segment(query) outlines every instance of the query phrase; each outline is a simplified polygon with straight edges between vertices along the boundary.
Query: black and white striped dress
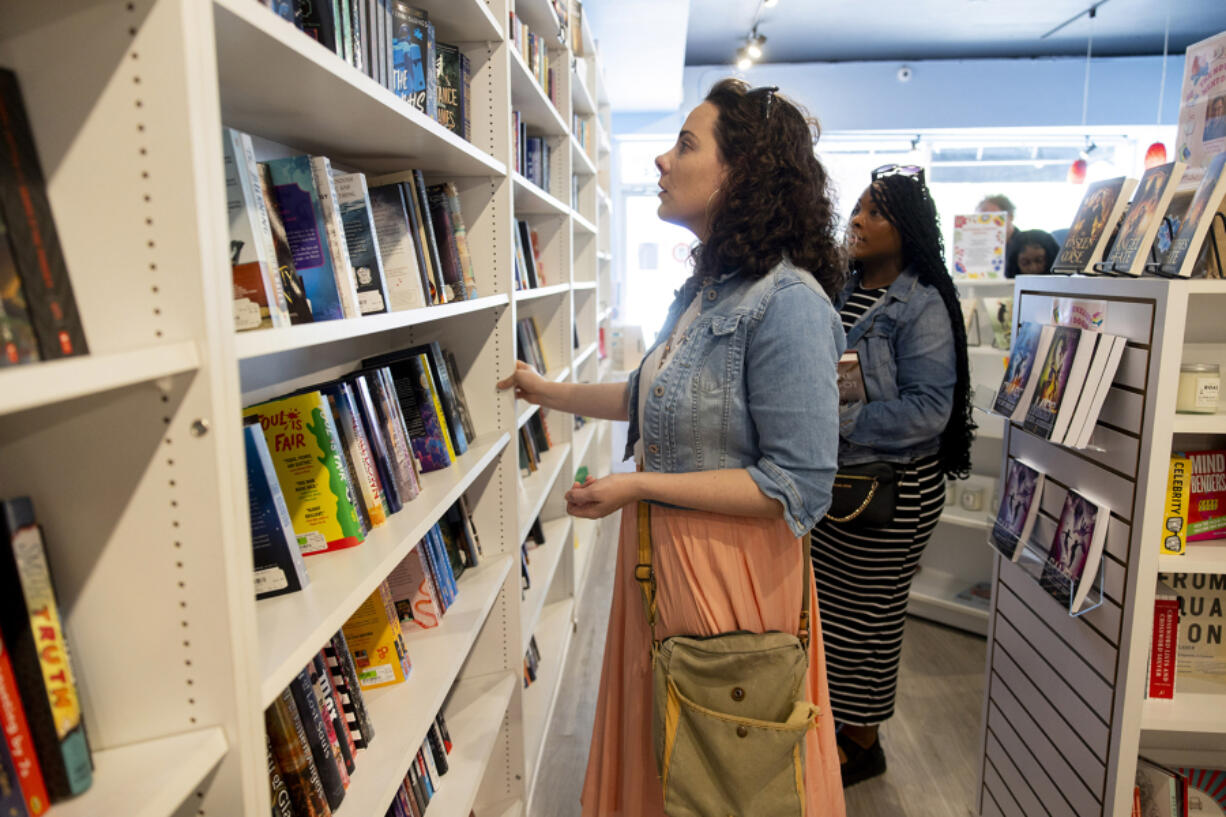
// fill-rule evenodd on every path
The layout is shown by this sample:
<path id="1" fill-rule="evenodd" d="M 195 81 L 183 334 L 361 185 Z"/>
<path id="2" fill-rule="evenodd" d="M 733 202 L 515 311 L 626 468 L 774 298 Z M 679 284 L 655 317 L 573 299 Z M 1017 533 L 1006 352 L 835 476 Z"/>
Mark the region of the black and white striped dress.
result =
<path id="1" fill-rule="evenodd" d="M 893 715 L 902 637 L 911 582 L 924 549 L 943 511 L 946 484 L 936 454 L 911 463 L 900 473 L 897 510 L 892 524 L 886 528 L 855 530 L 823 518 L 812 531 L 812 547 L 832 709 L 838 722 L 867 726 L 881 723 Z M 856 290 L 840 312 L 847 331 L 887 290 Z"/>

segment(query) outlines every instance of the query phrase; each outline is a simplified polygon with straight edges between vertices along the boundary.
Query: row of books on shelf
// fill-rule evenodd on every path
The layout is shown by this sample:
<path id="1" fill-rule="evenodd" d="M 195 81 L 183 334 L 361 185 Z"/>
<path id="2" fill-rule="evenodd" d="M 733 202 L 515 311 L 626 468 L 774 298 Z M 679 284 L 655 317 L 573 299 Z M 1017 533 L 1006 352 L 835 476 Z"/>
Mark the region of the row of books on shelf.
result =
<path id="1" fill-rule="evenodd" d="M 427 185 L 419 169 L 370 179 L 360 173 L 335 173 L 327 157 L 299 155 L 257 163 L 250 136 L 227 128 L 224 137 L 235 325 L 242 330 L 357 317 L 421 307 L 477 297 L 477 285 L 457 190 L 452 183 Z"/>
<path id="2" fill-rule="evenodd" d="M 551 165 L 553 147 L 546 138 L 528 135 L 528 125 L 522 114 L 517 110 L 512 112 L 512 126 L 514 169 L 543 191 L 551 191 Z"/>
<path id="3" fill-rule="evenodd" d="M 539 372 L 544 373 L 550 371 L 541 340 L 541 334 L 537 320 L 533 315 L 516 320 L 517 344 L 517 358 L 533 366 Z"/>
<path id="4" fill-rule="evenodd" d="M 1216 817 L 1226 813 L 1226 770 L 1188 767 L 1170 768 L 1144 757 L 1138 757 L 1135 777 L 1131 817 Z"/>
<path id="5" fill-rule="evenodd" d="M 261 0 L 265 5 L 359 70 L 423 113 L 466 140 L 471 140 L 471 63 L 457 46 L 438 41 L 427 11 L 397 0 Z"/>
<path id="6" fill-rule="evenodd" d="M 541 658 L 541 654 L 535 636 L 531 636 L 527 651 L 524 658 L 523 688 L 528 689 L 537 679 Z"/>
<path id="7" fill-rule="evenodd" d="M 311 660 L 265 711 L 267 760 L 273 817 L 329 817 L 342 805 L 353 776 L 359 772 L 360 751 L 369 747 L 375 736 L 375 728 L 362 690 L 388 685 L 370 668 L 369 651 L 363 644 L 370 625 L 363 617 L 367 607 L 382 607 L 385 622 L 397 621 L 388 604 L 386 585 L 365 605 Z M 447 756 L 453 748 L 446 722 L 440 711 L 429 725 L 424 742 L 410 762 L 405 777 L 407 789 L 397 792 L 411 796 L 415 815 L 421 815 L 449 768 Z M 394 644 L 402 678 L 407 677 L 410 667 L 401 641 Z M 379 615 L 367 616 L 373 622 Z"/>
<path id="8" fill-rule="evenodd" d="M 540 517 L 538 516 L 534 521 L 525 540 L 521 545 L 520 557 L 521 571 L 521 598 L 525 596 L 527 592 L 531 587 L 531 578 L 529 568 L 531 561 L 531 553 L 538 548 L 543 546 L 546 542 Z"/>
<path id="9" fill-rule="evenodd" d="M 513 276 L 515 289 L 531 289 L 547 285 L 541 250 L 541 240 L 538 232 L 525 220 L 516 220 L 516 228 L 514 234 L 514 263 Z"/>
<path id="10" fill-rule="evenodd" d="M 0 139 L 7 148 L 0 152 L 0 367 L 87 354 L 88 346 L 48 198 L 46 184 L 16 74 L 0 68 Z"/>
<path id="11" fill-rule="evenodd" d="M 1025 430 L 1052 442 L 1074 448 L 1085 448 L 1089 445 L 1100 413 L 1111 387 L 1126 344 L 1125 338 L 1078 326 L 1044 324 L 1028 321 L 1021 324 L 1012 340 L 1008 362 L 992 407 L 993 412 L 1023 424 Z"/>
<path id="12" fill-rule="evenodd" d="M 542 455 L 552 447 L 552 443 L 547 424 L 542 412 L 538 411 L 528 419 L 520 430 L 519 451 L 519 463 L 521 475 L 527 476 L 536 472 L 539 468 L 542 459 Z"/>
<path id="13" fill-rule="evenodd" d="M 1029 549 L 1041 566 L 1037 576 L 1040 586 L 1073 613 L 1081 610 L 1098 578 L 1110 520 L 1110 508 L 1073 490 L 1067 490 L 1053 534 L 1045 537 L 1038 527 L 1044 491 L 1047 486 L 1045 474 L 1019 459 L 1011 457 L 1007 462 L 1004 489 L 1001 493 L 1000 503 L 989 537 L 989 543 L 1011 562 L 1018 562 Z"/>
<path id="14" fill-rule="evenodd" d="M 356 546 L 421 493 L 420 473 L 447 468 L 467 450 L 474 431 L 453 359 L 435 342 L 366 361 L 358 371 L 324 384 L 244 409 L 244 428 L 253 541 L 257 563 L 257 594 L 272 595 L 300 590 L 305 572 L 285 560 L 294 554 L 312 555 Z M 459 507 L 465 533 L 459 540 L 474 561 L 480 549 L 464 499 Z"/>
<path id="15" fill-rule="evenodd" d="M 0 658 L 0 813 L 10 817 L 39 817 L 52 805 L 87 791 L 93 783 L 93 762 L 77 688 L 77 673 L 73 667 L 42 534 L 31 500 L 27 496 L 0 500 L 3 517 L 0 533 L 6 539 L 0 550 Z"/>
<path id="16" fill-rule="evenodd" d="M 574 114 L 572 118 L 572 134 L 582 147 L 585 153 L 590 156 L 595 154 L 596 129 L 593 118 Z"/>
<path id="17" fill-rule="evenodd" d="M 1080 205 L 1063 246 L 1053 263 L 1052 272 L 1070 274 L 1106 273 L 1139 276 L 1147 272 L 1168 276 L 1192 277 L 1226 193 L 1226 152 L 1212 157 L 1195 191 L 1183 207 L 1172 207 L 1186 166 L 1179 161 L 1149 168 L 1139 180 L 1120 176 L 1089 185 Z M 1221 277 L 1222 270 L 1209 271 L 1210 277 Z"/>
<path id="18" fill-rule="evenodd" d="M 513 11 L 509 11 L 509 32 L 512 47 L 521 55 L 534 79 L 549 99 L 556 107 L 558 103 L 557 96 L 556 74 L 547 38 L 533 32 L 523 20 Z"/>
<path id="19" fill-rule="evenodd" d="M 1180 694 L 1226 694 L 1226 588 L 1226 574 L 1188 573 L 1159 573 L 1157 583 L 1147 666 L 1145 698 L 1173 699 Z"/>

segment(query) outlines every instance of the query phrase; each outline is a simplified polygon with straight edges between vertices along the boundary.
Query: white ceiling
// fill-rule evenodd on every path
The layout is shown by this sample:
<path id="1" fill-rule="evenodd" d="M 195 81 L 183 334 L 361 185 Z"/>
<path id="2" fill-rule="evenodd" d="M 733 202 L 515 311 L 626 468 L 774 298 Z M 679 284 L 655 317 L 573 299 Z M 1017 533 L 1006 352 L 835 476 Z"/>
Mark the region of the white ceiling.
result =
<path id="1" fill-rule="evenodd" d="M 1161 54 L 1168 10 L 1171 24 L 1170 53 L 1179 55 L 1189 44 L 1226 29 L 1226 0 L 1050 0 L 778 0 L 777 7 L 761 10 L 759 32 L 767 36 L 765 63 L 928 60 L 1083 55 L 1092 28 L 1096 56 Z M 682 66 L 730 65 L 759 11 L 759 0 L 586 0 L 585 8 L 600 46 L 611 102 L 617 111 L 672 111 L 681 100 Z M 1047 38 L 1042 35 L 1100 1 L 1094 22 L 1084 16 Z"/>

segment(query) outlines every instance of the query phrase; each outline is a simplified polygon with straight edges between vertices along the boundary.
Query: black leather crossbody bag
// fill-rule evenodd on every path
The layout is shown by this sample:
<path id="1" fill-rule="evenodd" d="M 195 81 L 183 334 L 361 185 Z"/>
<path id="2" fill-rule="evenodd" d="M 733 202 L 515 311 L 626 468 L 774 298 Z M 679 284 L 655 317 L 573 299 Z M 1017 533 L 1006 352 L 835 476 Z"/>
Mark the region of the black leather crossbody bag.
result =
<path id="1" fill-rule="evenodd" d="M 896 512 L 898 468 L 893 464 L 886 462 L 871 462 L 842 468 L 836 474 L 832 488 L 832 502 L 825 517 L 834 522 L 856 528 L 875 528 L 888 527 L 893 521 Z"/>

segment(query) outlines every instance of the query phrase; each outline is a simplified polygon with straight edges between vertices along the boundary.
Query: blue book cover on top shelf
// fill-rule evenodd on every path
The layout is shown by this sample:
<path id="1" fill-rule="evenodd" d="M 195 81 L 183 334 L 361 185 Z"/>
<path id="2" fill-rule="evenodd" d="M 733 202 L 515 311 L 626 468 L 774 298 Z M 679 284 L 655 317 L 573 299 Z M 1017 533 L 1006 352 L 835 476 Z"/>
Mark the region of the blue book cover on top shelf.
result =
<path id="1" fill-rule="evenodd" d="M 310 156 L 300 155 L 266 162 L 275 188 L 275 196 L 292 252 L 296 270 L 303 280 L 313 316 L 316 321 L 344 318 L 328 243 L 325 217 L 312 171 Z"/>

